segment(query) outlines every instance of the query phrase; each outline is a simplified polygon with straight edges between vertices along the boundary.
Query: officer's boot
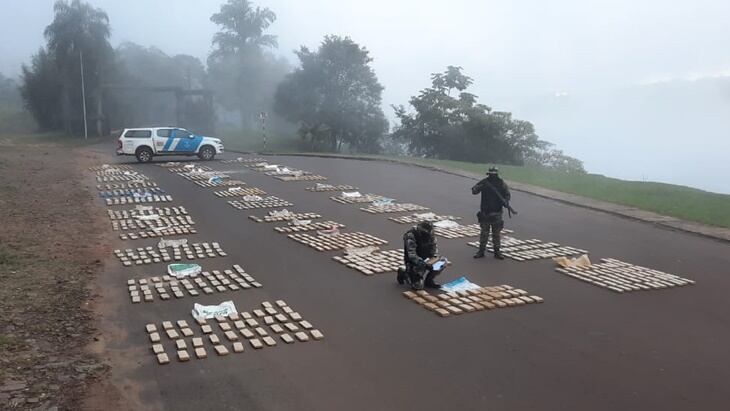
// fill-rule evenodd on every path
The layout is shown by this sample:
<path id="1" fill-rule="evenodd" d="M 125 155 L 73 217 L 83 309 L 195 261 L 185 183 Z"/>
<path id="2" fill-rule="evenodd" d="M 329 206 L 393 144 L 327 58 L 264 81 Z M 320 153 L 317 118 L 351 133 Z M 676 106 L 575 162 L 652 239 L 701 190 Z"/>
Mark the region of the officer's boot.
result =
<path id="1" fill-rule="evenodd" d="M 477 252 L 477 253 L 472 257 L 476 259 L 483 258 L 485 255 L 485 248 L 480 245 L 480 246 Z"/>
<path id="2" fill-rule="evenodd" d="M 422 275 L 418 274 L 419 273 L 412 272 L 409 277 L 410 278 L 410 282 L 412 289 L 417 290 L 422 290 L 424 287 L 423 279 Z"/>
<path id="3" fill-rule="evenodd" d="M 494 247 L 494 258 L 501 260 L 504 260 L 505 257 L 502 254 L 499 247 Z"/>
<path id="4" fill-rule="evenodd" d="M 398 268 L 397 273 L 397 280 L 398 284 L 403 285 L 406 281 L 406 271 L 405 267 L 402 266 Z"/>
<path id="5" fill-rule="evenodd" d="M 425 279 L 424 286 L 428 288 L 433 288 L 437 289 L 441 288 L 441 285 L 437 283 L 434 279 L 438 273 L 434 271 L 430 271 L 427 275 Z"/>

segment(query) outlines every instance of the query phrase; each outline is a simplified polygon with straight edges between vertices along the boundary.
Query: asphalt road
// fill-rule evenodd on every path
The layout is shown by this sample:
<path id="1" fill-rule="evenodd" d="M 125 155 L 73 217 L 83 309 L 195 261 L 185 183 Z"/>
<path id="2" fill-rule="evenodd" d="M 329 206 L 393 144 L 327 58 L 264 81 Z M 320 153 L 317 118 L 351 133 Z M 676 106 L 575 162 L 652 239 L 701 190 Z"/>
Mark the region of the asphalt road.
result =
<path id="1" fill-rule="evenodd" d="M 174 197 L 174 205 L 186 206 L 200 231 L 190 241 L 219 241 L 230 257 L 202 261 L 203 269 L 222 269 L 238 263 L 263 284 L 261 289 L 134 305 L 128 302 L 126 279 L 165 273 L 165 265 L 126 268 L 110 257 L 102 282 L 108 302 L 105 328 L 118 330 L 107 340 L 107 356 L 128 359 L 114 370 L 115 378 L 128 395 L 137 395 L 147 408 L 177 410 L 443 410 L 575 410 L 704 410 L 727 409 L 730 374 L 730 312 L 726 307 L 730 282 L 730 247 L 723 243 L 515 192 L 512 203 L 521 214 L 505 223 L 519 239 L 536 238 L 590 250 L 592 260 L 610 257 L 694 279 L 697 285 L 659 291 L 618 294 L 555 273 L 552 261 L 521 262 L 471 259 L 475 249 L 466 245 L 467 239 L 439 239 L 440 249 L 453 263 L 439 280 L 446 281 L 463 276 L 480 285 L 510 284 L 545 298 L 545 303 L 441 318 L 404 299 L 393 275 L 365 276 L 332 260 L 333 252 L 320 253 L 272 230 L 274 225 L 255 223 L 246 217 L 264 214 L 267 210 L 237 211 L 222 199 L 163 168 L 151 164 L 135 166 Z M 231 298 L 242 312 L 263 302 L 284 299 L 325 334 L 323 341 L 285 345 L 221 357 L 211 354 L 208 359 L 157 366 L 144 330 L 145 323 L 184 319 L 191 321 L 192 303 L 215 304 Z M 374 193 L 430 207 L 434 212 L 462 216 L 466 224 L 474 222 L 479 199 L 470 193 L 470 179 L 409 166 L 366 161 L 274 156 L 270 161 L 326 175 L 332 184 L 354 184 L 364 193 Z M 211 163 L 212 168 L 236 172 L 232 176 L 296 204 L 291 210 L 317 212 L 348 227 L 387 239 L 392 247 L 400 247 L 406 226 L 328 199 L 330 194 L 304 191 L 312 182 L 283 182 L 234 164 Z M 152 240 L 136 240 L 115 246 L 136 247 L 156 244 Z"/>

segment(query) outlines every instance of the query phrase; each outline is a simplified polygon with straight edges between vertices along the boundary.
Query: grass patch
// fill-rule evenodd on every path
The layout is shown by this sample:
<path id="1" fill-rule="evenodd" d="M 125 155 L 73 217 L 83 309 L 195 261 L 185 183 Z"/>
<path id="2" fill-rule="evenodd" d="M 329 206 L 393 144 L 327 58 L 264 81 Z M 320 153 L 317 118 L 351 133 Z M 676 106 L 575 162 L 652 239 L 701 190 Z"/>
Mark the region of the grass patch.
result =
<path id="1" fill-rule="evenodd" d="M 627 181 L 594 174 L 566 173 L 544 168 L 534 167 L 500 166 L 501 174 L 508 180 L 519 182 L 566 193 L 574 194 L 589 198 L 633 207 L 686 220 L 730 228 L 730 195 L 718 194 L 683 186 L 652 182 Z M 454 169 L 483 174 L 488 166 L 484 164 L 479 164 L 445 160 L 413 159 L 417 163 L 440 166 Z"/>

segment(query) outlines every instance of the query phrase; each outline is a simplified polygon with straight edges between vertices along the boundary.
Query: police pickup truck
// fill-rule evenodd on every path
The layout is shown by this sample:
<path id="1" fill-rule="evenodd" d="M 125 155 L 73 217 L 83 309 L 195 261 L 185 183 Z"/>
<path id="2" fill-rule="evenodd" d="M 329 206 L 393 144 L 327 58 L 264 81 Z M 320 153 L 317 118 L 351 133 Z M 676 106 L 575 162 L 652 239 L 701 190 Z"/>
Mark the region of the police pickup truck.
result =
<path id="1" fill-rule="evenodd" d="M 153 128 L 140 128 L 124 129 L 118 140 L 117 149 L 117 155 L 134 155 L 139 162 L 149 162 L 154 156 L 177 155 L 197 156 L 202 160 L 211 160 L 218 154 L 222 153 L 224 149 L 221 139 L 196 135 L 182 128 L 170 127 L 155 127 Z"/>

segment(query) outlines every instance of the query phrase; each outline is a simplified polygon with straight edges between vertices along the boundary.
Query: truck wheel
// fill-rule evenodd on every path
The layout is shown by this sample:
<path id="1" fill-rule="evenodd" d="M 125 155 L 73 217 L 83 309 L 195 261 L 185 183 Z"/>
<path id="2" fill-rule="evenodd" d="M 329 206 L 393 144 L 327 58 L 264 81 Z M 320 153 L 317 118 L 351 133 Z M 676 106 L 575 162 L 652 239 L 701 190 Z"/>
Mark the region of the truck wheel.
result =
<path id="1" fill-rule="evenodd" d="M 150 162 L 153 156 L 152 150 L 148 147 L 141 147 L 137 149 L 135 154 L 138 161 L 142 163 Z"/>
<path id="2" fill-rule="evenodd" d="M 215 156 L 215 151 L 213 147 L 208 145 L 201 147 L 200 151 L 199 149 L 198 157 L 202 160 L 206 161 L 213 160 Z"/>

